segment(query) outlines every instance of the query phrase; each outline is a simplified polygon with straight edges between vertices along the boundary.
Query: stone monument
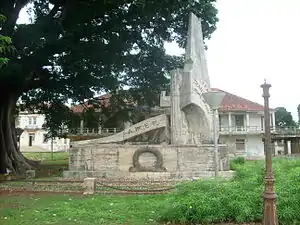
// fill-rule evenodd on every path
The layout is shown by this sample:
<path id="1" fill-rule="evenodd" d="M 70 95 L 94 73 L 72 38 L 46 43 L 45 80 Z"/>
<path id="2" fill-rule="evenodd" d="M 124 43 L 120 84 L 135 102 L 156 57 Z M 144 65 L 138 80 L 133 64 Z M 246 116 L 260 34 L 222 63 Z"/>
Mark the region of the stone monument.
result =
<path id="1" fill-rule="evenodd" d="M 70 178 L 101 177 L 121 179 L 121 178 L 146 179 L 184 179 L 194 177 L 210 177 L 214 175 L 213 148 L 215 147 L 211 144 L 212 136 L 212 112 L 210 108 L 203 98 L 203 93 L 210 91 L 210 84 L 205 56 L 201 21 L 191 12 L 189 19 L 189 24 L 185 58 L 185 62 L 183 70 L 178 69 L 171 72 L 171 91 L 168 97 L 165 92 L 161 92 L 160 107 L 169 109 L 169 113 L 158 115 L 135 124 L 119 133 L 108 137 L 84 141 L 74 142 L 72 150 L 70 152 L 69 171 L 64 171 L 64 176 Z M 220 163 L 219 168 L 223 169 L 220 174 L 227 177 L 233 174 L 229 171 L 227 151 L 225 145 L 220 145 Z M 138 137 L 145 135 L 149 137 L 154 130 L 156 136 L 163 136 L 161 143 L 156 144 L 142 143 L 137 144 L 134 140 Z"/>
<path id="2" fill-rule="evenodd" d="M 210 140 L 212 137 L 212 114 L 210 108 L 203 98 L 202 94 L 210 90 L 210 84 L 206 62 L 202 31 L 201 22 L 192 12 L 189 19 L 189 28 L 186 49 L 184 69 L 172 71 L 171 90 L 170 102 L 171 112 L 171 144 L 202 144 L 204 140 Z M 165 99 L 168 96 L 164 96 Z"/>

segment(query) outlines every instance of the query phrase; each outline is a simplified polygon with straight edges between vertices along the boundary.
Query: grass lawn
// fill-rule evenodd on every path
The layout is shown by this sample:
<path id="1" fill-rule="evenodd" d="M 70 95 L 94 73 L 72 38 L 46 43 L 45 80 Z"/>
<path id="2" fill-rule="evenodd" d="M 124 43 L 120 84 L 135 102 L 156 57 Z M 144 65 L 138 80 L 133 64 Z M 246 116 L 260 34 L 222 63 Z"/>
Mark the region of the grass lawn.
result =
<path id="1" fill-rule="evenodd" d="M 68 164 L 68 152 L 52 152 L 54 153 L 48 152 L 34 152 L 32 153 L 23 153 L 25 157 L 26 157 L 33 160 L 38 160 L 42 161 L 42 164 Z"/>
<path id="2" fill-rule="evenodd" d="M 63 195 L 47 195 L 28 196 L 20 196 L 0 197 L 0 217 L 2 225 L 41 225 L 45 224 L 66 225 L 92 225 L 96 224 L 115 225 L 119 224 L 138 225 L 154 225 L 160 208 L 157 208 L 158 203 L 164 201 L 165 196 L 120 196 L 111 196 L 97 195 L 90 197 Z"/>
<path id="3" fill-rule="evenodd" d="M 62 176 L 63 171 L 68 169 L 68 152 L 52 152 L 54 153 L 46 152 L 36 152 L 32 153 L 23 153 L 25 157 L 29 158 L 29 159 L 41 161 L 41 165 L 37 168 L 36 172 L 36 176 L 40 178 L 43 177 L 58 177 Z"/>
<path id="4" fill-rule="evenodd" d="M 41 225 L 46 224 L 65 225 L 82 224 L 86 225 L 99 224 L 116 225 L 120 224 L 135 225 L 158 225 L 165 224 L 171 221 L 175 224 L 226 224 L 232 222 L 242 224 L 251 224 L 262 221 L 263 198 L 262 200 L 263 189 L 264 161 L 246 162 L 237 159 L 231 166 L 237 171 L 236 176 L 232 181 L 216 180 L 200 180 L 179 184 L 175 190 L 168 194 L 147 196 L 113 196 L 97 195 L 86 197 L 80 195 L 46 194 L 35 195 L 23 194 L 16 196 L 0 196 L 0 213 L 1 225 Z M 300 159 L 274 159 L 274 168 L 276 180 L 277 205 L 280 224 L 287 225 L 300 224 Z"/>

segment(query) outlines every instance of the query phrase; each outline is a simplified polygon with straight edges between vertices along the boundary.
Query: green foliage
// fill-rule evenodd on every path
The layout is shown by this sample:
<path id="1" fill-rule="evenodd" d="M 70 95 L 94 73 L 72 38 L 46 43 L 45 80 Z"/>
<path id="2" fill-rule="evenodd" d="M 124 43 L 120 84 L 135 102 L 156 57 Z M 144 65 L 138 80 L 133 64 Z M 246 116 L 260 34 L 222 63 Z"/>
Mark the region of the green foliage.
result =
<path id="1" fill-rule="evenodd" d="M 295 127 L 297 124 L 294 120 L 291 113 L 286 110 L 286 108 L 282 107 L 277 107 L 275 113 L 275 122 L 276 126 L 281 127 Z"/>
<path id="2" fill-rule="evenodd" d="M 260 161 L 254 161 L 241 164 L 242 160 L 235 164 L 236 172 L 236 176 L 232 181 L 210 180 L 201 180 L 180 184 L 174 192 L 169 197 L 162 208 L 166 208 L 162 213 L 161 220 L 179 223 L 205 224 L 210 223 L 235 222 L 239 223 L 256 222 L 262 221 L 263 197 L 264 162 Z M 300 160 L 286 159 L 274 159 L 274 168 L 276 180 L 276 191 L 278 195 L 278 211 L 279 221 L 283 224 L 296 224 L 300 223 L 300 206 L 299 202 L 300 196 Z"/>
<path id="3" fill-rule="evenodd" d="M 133 99 L 139 105 L 157 105 L 160 91 L 168 87 L 168 79 L 165 75 L 167 71 L 182 66 L 183 57 L 176 57 L 167 55 L 163 47 L 165 41 L 176 41 L 181 46 L 185 46 L 188 22 L 188 15 L 191 9 L 202 19 L 204 38 L 208 39 L 216 28 L 217 18 L 217 11 L 214 5 L 215 0 L 205 0 L 200 2 L 172 0 L 162 1 L 118 1 L 114 0 L 100 1 L 89 0 L 81 1 L 28 0 L 20 1 L 16 4 L 10 0 L 1 0 L 0 7 L 8 19 L 2 32 L 13 38 L 17 53 L 15 57 L 11 58 L 5 69 L 0 71 L 0 86 L 6 88 L 7 95 L 12 94 L 22 97 L 22 102 L 27 108 L 34 106 L 49 115 L 46 119 L 49 125 L 56 129 L 64 122 L 67 112 L 61 113 L 61 107 L 46 108 L 42 105 L 54 102 L 58 105 L 64 105 L 70 98 L 75 103 L 81 103 L 93 97 L 95 93 L 106 92 L 125 97 L 117 93 L 125 87 L 129 87 L 126 99 Z M 31 11 L 32 24 L 16 24 L 15 16 L 27 3 L 32 3 Z M 125 101 L 118 101 L 115 108 L 120 116 L 128 117 Z M 60 120 L 51 118 L 57 115 Z"/>
<path id="4" fill-rule="evenodd" d="M 242 165 L 246 163 L 244 162 L 246 162 L 244 157 L 239 157 L 232 159 L 230 162 L 230 167 L 233 171 L 234 169 L 235 171 L 236 165 Z"/>
<path id="5" fill-rule="evenodd" d="M 12 46 L 12 41 L 10 37 L 0 34 L 0 68 L 6 64 L 7 64 L 9 60 L 6 56 L 11 53 L 12 49 L 11 44 Z M 6 19 L 6 17 L 1 14 L 0 15 L 0 31 L 2 28 L 3 23 L 5 23 Z"/>

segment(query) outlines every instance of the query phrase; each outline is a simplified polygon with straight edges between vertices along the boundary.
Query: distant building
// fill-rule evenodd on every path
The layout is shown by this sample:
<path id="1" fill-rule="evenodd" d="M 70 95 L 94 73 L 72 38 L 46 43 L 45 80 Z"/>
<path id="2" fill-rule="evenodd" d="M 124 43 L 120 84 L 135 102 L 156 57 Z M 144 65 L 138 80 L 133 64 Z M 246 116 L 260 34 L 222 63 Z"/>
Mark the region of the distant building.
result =
<path id="1" fill-rule="evenodd" d="M 51 139 L 46 140 L 47 131 L 43 129 L 43 125 L 45 122 L 45 116 L 42 114 L 37 114 L 24 112 L 20 112 L 18 117 L 16 120 L 16 127 L 24 130 L 20 137 L 20 150 L 23 151 L 51 151 L 53 144 L 53 151 L 64 151 L 69 149 L 70 143 L 70 139 L 58 138 L 54 138 L 52 143 Z"/>
<path id="2" fill-rule="evenodd" d="M 264 157 L 264 145 L 263 141 L 264 125 L 264 106 L 246 99 L 222 90 L 215 89 L 223 92 L 226 94 L 223 100 L 221 107 L 219 111 L 219 127 L 220 141 L 227 144 L 231 152 L 237 155 L 248 157 Z M 275 110 L 271 108 L 270 113 L 270 119 L 271 127 L 272 131 L 275 131 Z"/>

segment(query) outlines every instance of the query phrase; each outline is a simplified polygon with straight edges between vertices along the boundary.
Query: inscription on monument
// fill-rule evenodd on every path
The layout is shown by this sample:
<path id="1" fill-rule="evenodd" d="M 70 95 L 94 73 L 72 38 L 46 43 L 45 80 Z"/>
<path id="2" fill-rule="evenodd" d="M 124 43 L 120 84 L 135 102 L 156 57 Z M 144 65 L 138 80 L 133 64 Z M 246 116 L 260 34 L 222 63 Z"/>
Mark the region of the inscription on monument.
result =
<path id="1" fill-rule="evenodd" d="M 124 129 L 123 137 L 124 135 L 124 140 L 128 139 L 128 138 L 136 136 L 146 132 L 166 126 L 166 124 L 167 120 L 165 115 L 161 115 L 156 117 L 155 116 L 152 120 L 151 118 L 143 122 L 137 124 L 125 130 Z"/>
<path id="2" fill-rule="evenodd" d="M 202 96 L 202 94 L 208 91 L 208 88 L 207 83 L 206 85 L 203 81 L 199 81 L 195 79 L 193 79 L 193 84 L 195 84 L 195 86 L 196 86 L 194 90 L 196 90 L 197 93 L 201 96 Z"/>

